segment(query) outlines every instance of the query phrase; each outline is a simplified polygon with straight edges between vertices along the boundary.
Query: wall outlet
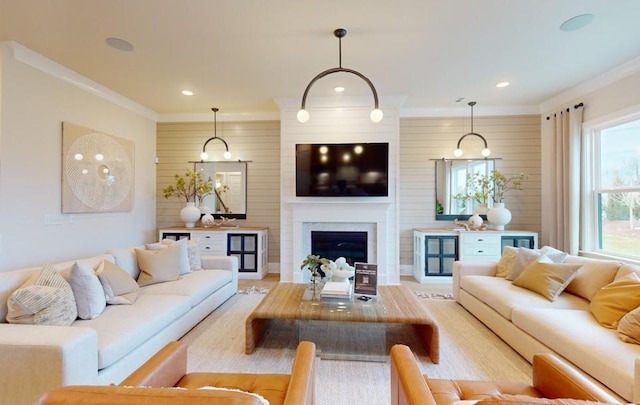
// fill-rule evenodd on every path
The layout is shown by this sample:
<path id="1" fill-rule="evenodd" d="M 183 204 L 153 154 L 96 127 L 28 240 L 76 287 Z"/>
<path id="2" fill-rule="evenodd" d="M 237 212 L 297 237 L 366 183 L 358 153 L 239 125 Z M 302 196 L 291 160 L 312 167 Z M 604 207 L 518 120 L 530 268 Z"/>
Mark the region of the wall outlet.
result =
<path id="1" fill-rule="evenodd" d="M 62 215 L 56 214 L 45 214 L 44 217 L 44 225 L 60 225 L 63 223 L 63 219 Z"/>

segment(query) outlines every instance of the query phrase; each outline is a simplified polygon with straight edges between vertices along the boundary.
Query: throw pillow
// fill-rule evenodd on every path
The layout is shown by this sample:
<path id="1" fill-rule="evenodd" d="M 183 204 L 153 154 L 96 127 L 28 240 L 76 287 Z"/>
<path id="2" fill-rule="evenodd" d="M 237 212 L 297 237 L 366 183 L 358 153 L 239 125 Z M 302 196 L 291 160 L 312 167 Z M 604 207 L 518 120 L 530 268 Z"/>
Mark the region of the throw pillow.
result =
<path id="1" fill-rule="evenodd" d="M 531 263 L 535 261 L 540 258 L 543 254 L 536 250 L 519 247 L 517 254 L 512 264 L 510 273 L 506 277 L 506 279 L 511 281 L 515 280 L 526 267 Z"/>
<path id="2" fill-rule="evenodd" d="M 179 274 L 181 275 L 190 273 L 192 271 L 189 254 L 188 247 L 189 239 L 181 239 L 177 241 L 170 239 L 164 239 L 160 242 L 166 246 L 177 245 L 179 248 Z"/>
<path id="3" fill-rule="evenodd" d="M 135 248 L 137 260 L 141 271 L 137 281 L 138 285 L 142 286 L 169 281 L 173 281 L 178 279 L 180 275 L 179 271 L 181 248 L 178 243 L 174 243 L 166 249 L 154 251 L 139 248 Z"/>
<path id="4" fill-rule="evenodd" d="M 559 296 L 575 275 L 575 274 L 581 266 L 580 264 L 570 264 L 554 263 L 544 255 L 540 259 L 528 265 L 517 278 L 513 281 L 513 285 L 519 286 L 540 294 L 552 302 Z"/>
<path id="5" fill-rule="evenodd" d="M 10 295 L 8 302 L 8 310 L 7 321 L 11 323 L 68 326 L 77 318 L 77 309 L 72 289 L 60 274 L 51 265 L 46 264 L 41 271 L 35 274 Z"/>
<path id="6" fill-rule="evenodd" d="M 509 275 L 514 262 L 517 256 L 518 252 L 518 248 L 513 247 L 509 246 L 505 246 L 501 257 L 497 265 L 496 277 L 501 277 L 505 278 Z"/>
<path id="7" fill-rule="evenodd" d="M 115 264 L 105 259 L 97 269 L 96 273 L 104 290 L 106 303 L 112 305 L 129 305 L 135 302 L 139 293 L 139 286 L 129 273 Z"/>
<path id="8" fill-rule="evenodd" d="M 79 318 L 84 319 L 94 319 L 102 313 L 106 306 L 105 292 L 99 279 L 94 270 L 89 264 L 81 262 L 75 262 L 71 268 L 69 280 L 69 283 L 73 292 Z"/>
<path id="9" fill-rule="evenodd" d="M 598 290 L 613 281 L 620 266 L 619 262 L 582 258 L 576 258 L 572 257 L 565 261 L 565 263 L 578 263 L 582 264 L 575 277 L 567 287 L 566 291 L 586 299 L 591 300 Z"/>
<path id="10" fill-rule="evenodd" d="M 509 274 L 505 279 L 514 281 L 528 265 L 543 256 L 547 256 L 553 263 L 562 263 L 567 256 L 567 253 L 550 248 L 542 250 L 538 250 L 519 247 L 517 255 L 514 261 Z"/>
<path id="11" fill-rule="evenodd" d="M 162 250 L 167 248 L 168 246 L 169 245 L 160 242 L 156 242 L 156 243 L 145 244 L 145 248 L 149 250 Z"/>
<path id="12" fill-rule="evenodd" d="M 590 303 L 589 308 L 591 312 L 598 322 L 602 325 L 609 328 L 616 328 L 618 323 L 623 316 L 634 309 L 640 306 L 640 278 L 634 273 L 630 273 L 626 276 L 618 279 L 600 289 L 594 296 Z"/>
<path id="13" fill-rule="evenodd" d="M 198 242 L 194 240 L 189 240 L 187 245 L 188 251 L 189 260 L 191 271 L 202 270 L 202 263 L 200 253 L 200 248 Z"/>
<path id="14" fill-rule="evenodd" d="M 629 343 L 640 344 L 640 307 L 639 307 L 624 315 L 621 319 L 618 325 L 617 331 L 620 339 L 625 342 Z"/>

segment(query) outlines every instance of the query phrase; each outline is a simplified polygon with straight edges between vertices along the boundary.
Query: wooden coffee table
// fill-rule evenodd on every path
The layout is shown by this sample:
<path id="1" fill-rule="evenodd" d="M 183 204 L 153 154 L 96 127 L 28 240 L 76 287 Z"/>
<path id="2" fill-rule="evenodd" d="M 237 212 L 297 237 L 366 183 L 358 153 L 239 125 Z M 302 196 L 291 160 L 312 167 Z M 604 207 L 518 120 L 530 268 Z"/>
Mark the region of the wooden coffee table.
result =
<path id="1" fill-rule="evenodd" d="M 326 311 L 314 306 L 303 304 L 303 297 L 307 288 L 305 284 L 279 283 L 267 294 L 246 320 L 246 341 L 245 352 L 249 354 L 253 353 L 261 339 L 269 320 L 332 321 L 358 322 L 411 325 L 415 331 L 419 340 L 434 364 L 439 362 L 439 339 L 438 326 L 430 314 L 422 305 L 408 288 L 404 286 L 378 286 L 379 305 L 372 305 L 356 300 L 349 302 L 349 311 Z"/>

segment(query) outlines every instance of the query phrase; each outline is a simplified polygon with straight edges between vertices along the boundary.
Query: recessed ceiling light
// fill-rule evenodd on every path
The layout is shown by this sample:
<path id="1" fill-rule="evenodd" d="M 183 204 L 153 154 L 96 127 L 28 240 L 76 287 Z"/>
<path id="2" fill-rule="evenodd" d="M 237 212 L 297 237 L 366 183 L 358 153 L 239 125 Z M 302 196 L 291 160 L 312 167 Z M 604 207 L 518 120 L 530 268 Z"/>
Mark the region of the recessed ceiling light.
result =
<path id="1" fill-rule="evenodd" d="M 506 81 L 502 81 L 504 82 L 500 82 L 496 84 L 496 87 L 501 88 L 502 88 L 506 87 L 510 85 L 510 82 Z"/>
<path id="2" fill-rule="evenodd" d="M 185 89 L 181 91 L 182 94 L 186 96 L 192 96 L 194 94 L 191 90 Z"/>
<path id="3" fill-rule="evenodd" d="M 342 86 L 338 86 L 334 88 L 335 91 L 339 93 L 343 92 L 345 91 L 345 87 Z"/>
<path id="4" fill-rule="evenodd" d="M 582 28 L 591 23 L 595 18 L 593 14 L 581 14 L 583 15 L 578 15 L 571 18 L 563 22 L 560 26 L 560 30 L 566 32 L 570 31 L 574 31 Z"/>
<path id="5" fill-rule="evenodd" d="M 115 49 L 128 52 L 133 50 L 134 48 L 132 44 L 122 39 L 111 37 L 113 38 L 108 38 L 106 39 L 106 43 L 111 47 Z"/>

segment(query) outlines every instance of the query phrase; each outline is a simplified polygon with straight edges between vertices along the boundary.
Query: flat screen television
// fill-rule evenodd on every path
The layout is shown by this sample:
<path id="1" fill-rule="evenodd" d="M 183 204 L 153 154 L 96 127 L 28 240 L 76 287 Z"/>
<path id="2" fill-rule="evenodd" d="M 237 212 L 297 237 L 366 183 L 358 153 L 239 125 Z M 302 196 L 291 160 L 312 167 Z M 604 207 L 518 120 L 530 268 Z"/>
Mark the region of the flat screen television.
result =
<path id="1" fill-rule="evenodd" d="M 296 144 L 296 196 L 303 197 L 388 197 L 388 173 L 389 147 L 388 143 L 348 143 L 332 144 L 324 143 L 322 144 Z"/>

